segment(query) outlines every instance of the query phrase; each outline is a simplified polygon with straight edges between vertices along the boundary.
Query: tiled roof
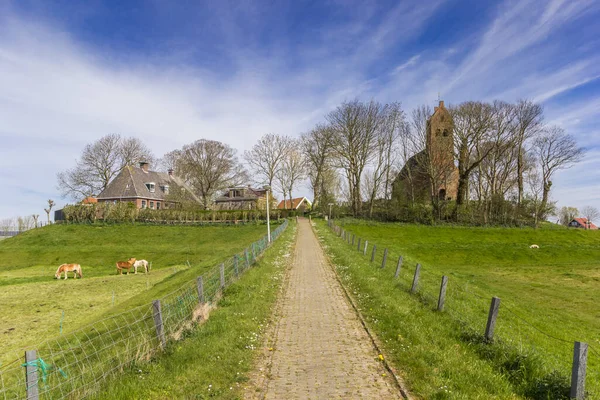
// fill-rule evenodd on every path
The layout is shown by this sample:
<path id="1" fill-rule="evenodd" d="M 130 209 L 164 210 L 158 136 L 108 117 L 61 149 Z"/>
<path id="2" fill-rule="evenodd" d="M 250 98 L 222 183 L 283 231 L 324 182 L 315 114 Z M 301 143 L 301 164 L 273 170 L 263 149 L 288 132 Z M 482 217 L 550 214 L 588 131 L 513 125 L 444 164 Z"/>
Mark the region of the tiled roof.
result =
<path id="1" fill-rule="evenodd" d="M 305 197 L 300 197 L 302 198 L 296 198 L 292 199 L 290 204 L 290 200 L 283 200 L 278 204 L 277 208 L 280 209 L 297 209 L 304 201 L 309 205 L 307 206 L 311 206 L 311 202 Z"/>
<path id="2" fill-rule="evenodd" d="M 598 229 L 598 228 L 595 224 L 591 223 L 590 223 L 588 227 L 588 222 L 587 218 L 579 217 L 581 218 L 574 218 L 574 221 L 578 222 L 580 226 L 585 227 L 586 227 L 589 229 Z"/>
<path id="3" fill-rule="evenodd" d="M 125 198 L 139 198 L 159 200 L 165 200 L 168 194 L 165 190 L 165 186 L 169 186 L 169 192 L 183 188 L 189 192 L 197 202 L 199 200 L 192 191 L 183 181 L 176 177 L 167 173 L 152 171 L 145 171 L 141 168 L 130 166 L 126 166 L 120 172 L 96 198 L 101 200 Z M 151 192 L 146 184 L 154 183 L 154 192 Z"/>
<path id="4" fill-rule="evenodd" d="M 222 202 L 241 201 L 254 201 L 261 197 L 266 196 L 266 190 L 262 189 L 258 189 L 249 187 L 236 187 L 232 188 L 229 188 L 219 197 L 215 199 L 216 203 Z M 231 190 L 244 190 L 245 192 L 244 196 L 239 196 L 233 197 L 229 194 L 231 194 Z"/>

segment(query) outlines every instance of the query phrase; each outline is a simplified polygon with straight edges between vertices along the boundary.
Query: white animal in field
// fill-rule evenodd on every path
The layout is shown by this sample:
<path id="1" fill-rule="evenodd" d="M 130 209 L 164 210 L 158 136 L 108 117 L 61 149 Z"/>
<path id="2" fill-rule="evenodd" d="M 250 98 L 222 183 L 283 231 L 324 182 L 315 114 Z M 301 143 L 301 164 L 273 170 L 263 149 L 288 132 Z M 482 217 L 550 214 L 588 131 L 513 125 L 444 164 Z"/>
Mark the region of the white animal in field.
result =
<path id="1" fill-rule="evenodd" d="M 137 274 L 137 271 L 138 267 L 144 267 L 145 273 L 148 273 L 149 269 L 149 265 L 148 261 L 144 260 L 138 260 L 133 263 L 134 270 L 135 272 L 133 273 Z"/>
<path id="2" fill-rule="evenodd" d="M 531 249 L 539 249 L 539 246 L 537 244 L 533 244 L 528 247 Z"/>

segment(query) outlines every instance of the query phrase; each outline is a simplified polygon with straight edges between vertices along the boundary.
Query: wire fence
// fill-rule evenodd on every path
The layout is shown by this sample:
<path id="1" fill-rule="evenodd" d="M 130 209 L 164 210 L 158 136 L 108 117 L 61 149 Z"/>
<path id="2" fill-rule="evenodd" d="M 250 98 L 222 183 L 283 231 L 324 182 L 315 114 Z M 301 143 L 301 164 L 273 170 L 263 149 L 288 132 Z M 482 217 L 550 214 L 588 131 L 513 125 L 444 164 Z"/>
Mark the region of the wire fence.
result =
<path id="1" fill-rule="evenodd" d="M 573 386 L 583 377 L 588 386 L 584 389 L 571 387 L 571 398 L 600 399 L 600 349 L 596 347 L 596 341 L 600 344 L 600 338 L 591 343 L 583 343 L 586 354 L 582 371 L 581 366 L 582 359 L 577 360 L 577 342 L 566 337 L 573 336 L 574 332 L 565 332 L 563 327 L 551 321 L 541 328 L 543 316 L 539 315 L 527 317 L 528 311 L 520 308 L 520 304 L 504 298 L 499 308 L 505 311 L 501 317 L 494 316 L 491 336 L 487 341 L 488 327 L 492 313 L 490 301 L 492 298 L 469 277 L 450 276 L 450 283 L 445 276 L 447 287 L 442 296 L 442 276 L 433 271 L 422 268 L 420 264 L 409 265 L 401 254 L 394 254 L 387 249 L 367 239 L 362 238 L 329 220 L 327 225 L 333 233 L 370 261 L 374 266 L 382 269 L 382 276 L 393 273 L 394 285 L 413 294 L 423 303 L 438 311 L 442 310 L 461 326 L 469 342 L 476 341 L 492 343 L 492 338 L 518 351 L 527 358 L 536 359 L 543 365 L 537 366 L 550 374 L 556 370 L 565 378 L 569 376 Z M 591 357 L 587 357 L 588 349 Z M 575 376 L 576 368 L 579 375 Z"/>
<path id="2" fill-rule="evenodd" d="M 198 322 L 206 318 L 210 309 L 215 306 L 226 288 L 255 263 L 257 259 L 270 245 L 266 235 L 242 251 L 181 287 L 149 305 L 143 305 L 95 322 L 66 335 L 51 339 L 34 346 L 35 350 L 27 351 L 25 357 L 17 356 L 11 361 L 0 366 L 0 399 L 80 399 L 95 393 L 107 377 L 113 376 L 133 364 L 150 360 L 170 341 L 181 339 Z M 271 233 L 271 241 L 276 240 L 289 225 L 287 219 Z"/>

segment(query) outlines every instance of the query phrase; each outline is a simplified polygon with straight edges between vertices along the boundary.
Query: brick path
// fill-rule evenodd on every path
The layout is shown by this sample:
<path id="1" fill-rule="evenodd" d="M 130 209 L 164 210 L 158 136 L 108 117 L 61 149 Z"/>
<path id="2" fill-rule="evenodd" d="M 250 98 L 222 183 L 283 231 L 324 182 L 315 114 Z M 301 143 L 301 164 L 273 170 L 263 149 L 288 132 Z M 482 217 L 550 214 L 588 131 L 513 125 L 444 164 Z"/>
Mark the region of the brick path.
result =
<path id="1" fill-rule="evenodd" d="M 283 296 L 280 300 L 274 347 L 271 360 L 271 368 L 264 388 L 258 397 L 268 399 L 322 399 L 345 398 L 392 399 L 401 398 L 399 390 L 383 375 L 388 373 L 377 359 L 378 355 L 362 325 L 343 292 L 307 220 L 300 220 L 294 263 L 290 270 Z"/>

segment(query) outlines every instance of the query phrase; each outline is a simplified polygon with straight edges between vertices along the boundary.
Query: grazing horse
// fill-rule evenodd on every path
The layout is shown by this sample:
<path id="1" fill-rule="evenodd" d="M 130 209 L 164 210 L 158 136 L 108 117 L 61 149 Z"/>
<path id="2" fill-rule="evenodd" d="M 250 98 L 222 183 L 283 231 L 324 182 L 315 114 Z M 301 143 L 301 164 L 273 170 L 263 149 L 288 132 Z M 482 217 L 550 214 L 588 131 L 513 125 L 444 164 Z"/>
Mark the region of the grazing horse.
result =
<path id="1" fill-rule="evenodd" d="M 65 278 L 64 278 L 66 281 L 67 277 L 67 273 L 69 272 L 73 272 L 74 274 L 74 279 L 76 279 L 78 274 L 81 279 L 82 277 L 82 270 L 80 265 L 78 264 L 63 264 L 58 267 L 58 268 L 55 274 L 55 278 L 57 279 L 61 279 L 61 275 L 64 271 Z"/>
<path id="2" fill-rule="evenodd" d="M 122 276 L 122 269 L 126 269 L 128 275 L 129 271 L 133 266 L 136 260 L 135 258 L 131 258 L 127 261 L 118 261 L 116 264 L 117 269 L 117 273 Z"/>
<path id="3" fill-rule="evenodd" d="M 136 260 L 133 265 L 135 272 L 136 275 L 138 267 L 144 267 L 145 271 L 145 273 L 148 273 L 149 270 L 148 263 L 146 260 Z"/>

